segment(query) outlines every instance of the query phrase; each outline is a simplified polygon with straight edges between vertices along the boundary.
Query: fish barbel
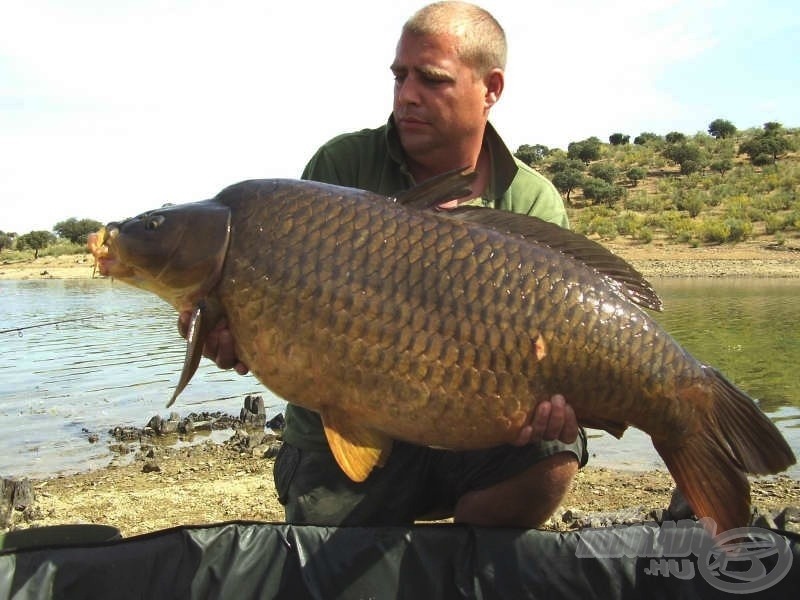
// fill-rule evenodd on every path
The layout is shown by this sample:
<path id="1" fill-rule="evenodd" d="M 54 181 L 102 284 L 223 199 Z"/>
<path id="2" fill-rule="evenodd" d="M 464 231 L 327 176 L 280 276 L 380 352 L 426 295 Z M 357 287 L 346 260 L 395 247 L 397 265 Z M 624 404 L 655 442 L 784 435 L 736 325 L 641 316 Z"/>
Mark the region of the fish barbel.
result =
<path id="1" fill-rule="evenodd" d="M 619 437 L 629 424 L 646 432 L 697 515 L 711 517 L 720 530 L 746 525 L 750 517 L 748 474 L 778 473 L 796 461 L 791 448 L 755 402 L 712 368 L 693 358 L 638 305 L 660 310 L 660 298 L 632 267 L 594 242 L 536 218 L 496 210 L 465 207 L 446 212 L 429 209 L 442 201 L 467 194 L 472 175 L 451 172 L 391 199 L 364 191 L 307 181 L 254 179 L 228 187 L 211 200 L 163 208 L 105 227 L 88 241 L 102 273 L 155 293 L 180 311 L 193 310 L 184 367 L 172 401 L 188 383 L 198 364 L 206 334 L 224 317 L 233 335 L 238 356 L 264 385 L 287 401 L 319 412 L 335 460 L 352 480 L 362 481 L 389 456 L 393 439 L 452 449 L 482 448 L 513 442 L 540 400 L 559 392 L 569 399 L 581 424 L 606 430 Z"/>

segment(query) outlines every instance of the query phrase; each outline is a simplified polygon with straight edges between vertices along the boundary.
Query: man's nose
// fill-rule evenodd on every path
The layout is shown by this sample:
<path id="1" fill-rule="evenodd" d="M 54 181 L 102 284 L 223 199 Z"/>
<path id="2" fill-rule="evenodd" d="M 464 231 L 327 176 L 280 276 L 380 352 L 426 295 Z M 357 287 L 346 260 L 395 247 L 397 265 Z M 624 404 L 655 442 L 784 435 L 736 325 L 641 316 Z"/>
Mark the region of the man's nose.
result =
<path id="1" fill-rule="evenodd" d="M 419 104 L 419 99 L 418 86 L 411 77 L 407 77 L 402 81 L 396 82 L 395 87 L 395 98 L 396 102 L 402 105 L 411 104 Z"/>

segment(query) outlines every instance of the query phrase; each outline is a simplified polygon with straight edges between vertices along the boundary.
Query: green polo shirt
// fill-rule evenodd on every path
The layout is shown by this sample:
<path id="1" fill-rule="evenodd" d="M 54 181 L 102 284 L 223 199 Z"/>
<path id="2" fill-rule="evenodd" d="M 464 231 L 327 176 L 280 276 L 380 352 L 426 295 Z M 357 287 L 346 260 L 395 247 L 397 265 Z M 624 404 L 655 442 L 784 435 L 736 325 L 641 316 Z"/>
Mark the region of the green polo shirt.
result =
<path id="1" fill-rule="evenodd" d="M 302 174 L 301 178 L 372 191 L 387 196 L 413 187 L 415 183 L 407 168 L 403 151 L 391 117 L 387 124 L 377 129 L 367 129 L 338 136 L 321 147 L 311 159 Z M 484 196 L 468 203 L 535 216 L 568 228 L 568 219 L 561 196 L 549 180 L 514 157 L 491 125 L 487 124 L 484 141 L 491 159 L 491 176 Z M 310 450 L 323 450 L 328 448 L 319 414 L 288 403 L 286 410 L 284 440 L 298 448 Z"/>

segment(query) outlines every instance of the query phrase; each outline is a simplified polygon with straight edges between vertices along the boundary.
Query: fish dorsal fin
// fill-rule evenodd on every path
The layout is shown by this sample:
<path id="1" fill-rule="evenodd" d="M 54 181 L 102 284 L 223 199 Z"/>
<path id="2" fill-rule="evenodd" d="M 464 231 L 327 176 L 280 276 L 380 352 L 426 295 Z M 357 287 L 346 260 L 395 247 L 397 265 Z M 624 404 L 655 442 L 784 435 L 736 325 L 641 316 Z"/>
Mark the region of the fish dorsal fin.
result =
<path id="1" fill-rule="evenodd" d="M 411 189 L 396 194 L 394 199 L 397 203 L 410 208 L 421 209 L 426 209 L 452 200 L 466 197 L 472 194 L 471 185 L 477 176 L 477 172 L 465 167 L 449 171 L 427 180 Z"/>
<path id="2" fill-rule="evenodd" d="M 178 396 L 185 388 L 195 373 L 200 361 L 204 344 L 209 331 L 213 328 L 217 321 L 214 317 L 214 311 L 210 310 L 206 302 L 201 300 L 196 305 L 193 311 L 187 336 L 187 347 L 183 366 L 179 381 L 173 394 L 167 405 L 168 408 L 173 404 Z"/>
<path id="3" fill-rule="evenodd" d="M 349 478 L 357 483 L 365 480 L 375 466 L 383 466 L 391 453 L 392 442 L 391 438 L 379 432 L 357 424 L 345 412 L 335 408 L 324 408 L 320 412 L 327 441 L 338 464 Z"/>
<path id="4" fill-rule="evenodd" d="M 630 264 L 601 245 L 577 233 L 535 217 L 505 211 L 474 206 L 461 206 L 441 213 L 460 220 L 478 223 L 504 233 L 519 235 L 538 244 L 549 247 L 585 264 L 609 279 L 622 294 L 635 303 L 646 308 L 659 311 L 664 307 L 661 300 L 649 282 Z"/>

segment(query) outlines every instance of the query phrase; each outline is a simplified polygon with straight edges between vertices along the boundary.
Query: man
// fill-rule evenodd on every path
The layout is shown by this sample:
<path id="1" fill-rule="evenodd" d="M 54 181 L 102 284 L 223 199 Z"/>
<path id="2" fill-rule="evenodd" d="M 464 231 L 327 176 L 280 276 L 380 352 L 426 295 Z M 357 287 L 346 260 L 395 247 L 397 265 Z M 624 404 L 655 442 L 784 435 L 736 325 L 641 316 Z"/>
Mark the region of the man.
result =
<path id="1" fill-rule="evenodd" d="M 479 172 L 469 202 L 534 215 L 567 227 L 567 217 L 559 194 L 545 178 L 514 159 L 487 119 L 490 111 L 503 92 L 506 45 L 503 30 L 490 14 L 475 6 L 460 2 L 440 2 L 420 9 L 404 26 L 391 68 L 395 78 L 393 113 L 386 126 L 336 137 L 318 150 L 305 169 L 303 178 L 354 187 L 389 195 L 457 167 L 472 166 Z M 284 444 L 275 462 L 275 483 L 289 522 L 325 525 L 381 525 L 406 524 L 420 519 L 453 515 L 456 521 L 478 525 L 536 527 L 546 520 L 559 505 L 580 465 L 586 462 L 585 436 L 578 429 L 574 412 L 559 394 L 539 404 L 520 434 L 516 445 L 478 451 L 458 452 L 420 447 L 396 441 L 386 465 L 373 471 L 364 483 L 352 483 L 337 465 L 328 447 L 318 414 L 292 405 L 287 405 Z M 242 374 L 248 369 L 235 359 L 230 333 L 223 326 L 208 342 L 204 350 L 222 367 L 234 367 Z M 184 327 L 188 316 L 180 317 Z"/>

